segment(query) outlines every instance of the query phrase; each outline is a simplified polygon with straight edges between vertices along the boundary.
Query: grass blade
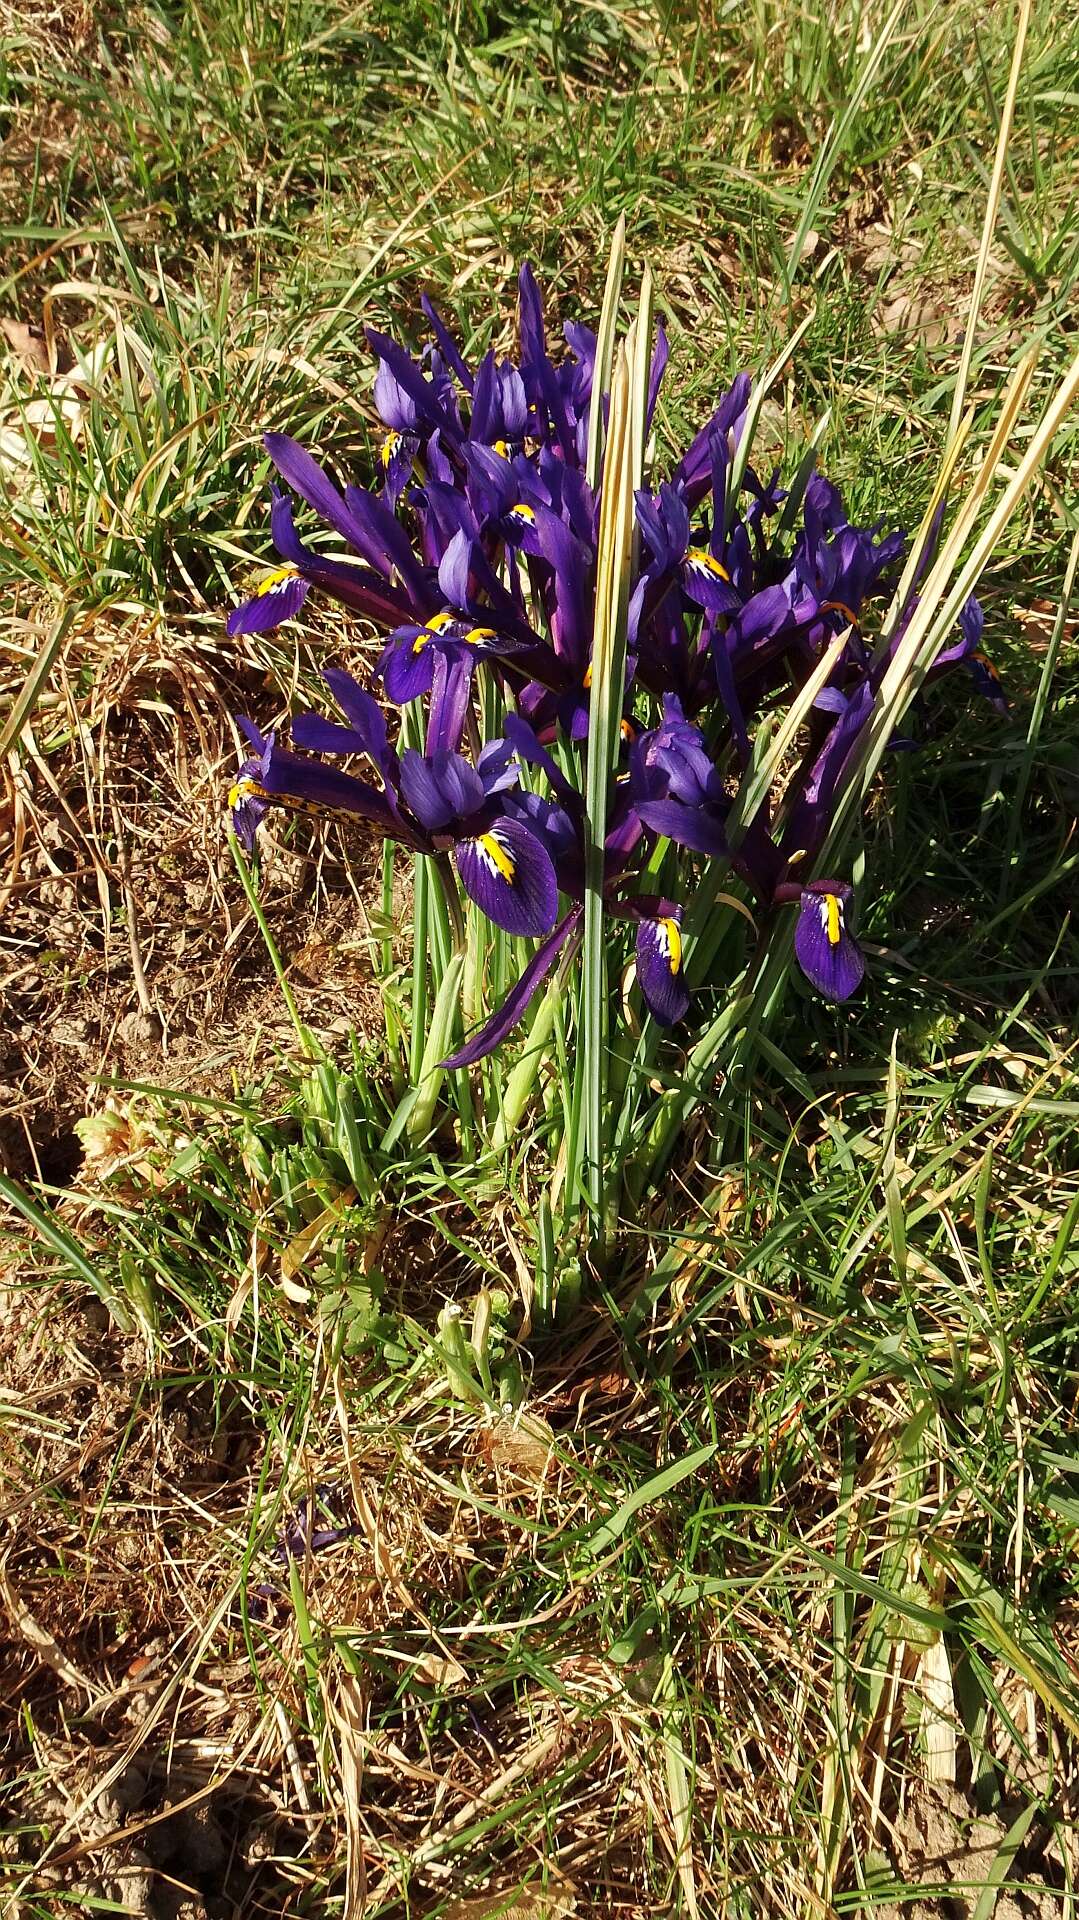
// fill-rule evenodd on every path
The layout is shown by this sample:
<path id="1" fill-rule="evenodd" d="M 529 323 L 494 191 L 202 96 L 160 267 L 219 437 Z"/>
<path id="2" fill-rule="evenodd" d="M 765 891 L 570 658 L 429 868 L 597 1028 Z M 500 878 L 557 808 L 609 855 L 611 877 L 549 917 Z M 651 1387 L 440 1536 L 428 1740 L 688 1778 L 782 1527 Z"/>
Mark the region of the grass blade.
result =
<path id="1" fill-rule="evenodd" d="M 964 409 L 976 331 L 980 313 L 991 246 L 1000 204 L 1008 148 L 1027 32 L 1031 14 L 1031 0 L 1021 0 L 1008 84 L 1000 121 L 994 165 L 985 211 L 969 311 L 949 421 L 949 439 L 956 437 Z"/>

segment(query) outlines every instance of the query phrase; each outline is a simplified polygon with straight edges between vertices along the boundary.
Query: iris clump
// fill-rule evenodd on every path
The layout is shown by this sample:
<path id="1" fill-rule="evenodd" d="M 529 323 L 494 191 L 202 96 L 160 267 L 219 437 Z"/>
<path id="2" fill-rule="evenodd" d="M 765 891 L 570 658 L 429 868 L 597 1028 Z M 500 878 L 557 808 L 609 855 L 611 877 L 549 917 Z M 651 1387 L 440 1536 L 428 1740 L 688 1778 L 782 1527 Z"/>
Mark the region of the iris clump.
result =
<path id="1" fill-rule="evenodd" d="M 750 442 L 763 390 L 740 372 L 680 458 L 655 455 L 654 417 L 669 354 L 662 325 L 646 343 L 644 314 L 616 350 L 606 312 L 598 334 L 571 322 L 555 346 L 530 267 L 520 271 L 518 355 L 469 363 L 436 311 L 424 301 L 430 339 L 418 354 L 370 331 L 383 436 L 376 484 L 340 486 L 308 450 L 279 433 L 264 438 L 277 475 L 271 529 L 282 562 L 229 617 L 230 633 L 259 631 L 297 617 L 311 591 L 341 603 L 383 638 L 370 686 L 333 667 L 324 674 L 336 715 L 296 714 L 288 744 L 243 722 L 250 747 L 231 796 L 237 837 L 250 850 L 267 807 L 353 818 L 418 859 L 438 925 L 424 928 L 422 1035 L 410 1051 L 414 1079 L 472 1068 L 502 1047 L 555 974 L 526 1053 L 557 1063 L 573 1174 L 601 1149 L 578 1138 L 640 1154 L 657 1070 L 677 1076 L 679 1058 L 714 1067 L 700 1040 L 757 981 L 770 946 L 784 938 L 809 986 L 831 1003 L 856 995 L 866 976 L 850 871 L 832 871 L 837 823 L 862 772 L 881 697 L 935 552 L 940 517 L 894 602 L 907 537 L 882 520 L 857 525 L 810 450 L 788 477 L 755 469 Z M 999 704 L 1000 685 L 981 652 L 982 611 L 972 597 L 918 678 L 920 685 L 959 669 Z M 572 1065 L 577 1044 L 611 1055 L 601 1074 L 590 1057 L 591 1097 Z M 538 1066 L 515 1079 L 513 1121 L 543 1085 Z M 602 1002 L 573 986 L 581 947 L 593 986 L 602 970 Z M 296 530 L 297 506 L 309 508 L 318 543 Z M 453 1007 L 438 1003 L 453 961 Z"/>

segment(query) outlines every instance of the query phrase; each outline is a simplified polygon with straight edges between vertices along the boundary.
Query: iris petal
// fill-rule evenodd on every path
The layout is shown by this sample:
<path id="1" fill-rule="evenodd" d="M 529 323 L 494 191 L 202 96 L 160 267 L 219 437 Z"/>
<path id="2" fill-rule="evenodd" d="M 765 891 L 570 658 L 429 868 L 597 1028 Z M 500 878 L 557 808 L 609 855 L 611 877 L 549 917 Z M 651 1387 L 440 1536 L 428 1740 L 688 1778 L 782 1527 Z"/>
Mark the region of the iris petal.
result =
<path id="1" fill-rule="evenodd" d="M 685 982 L 682 960 L 682 947 L 679 909 L 672 909 L 670 913 L 642 920 L 638 927 L 636 947 L 636 972 L 644 1000 L 653 1016 L 661 1025 L 672 1026 L 684 1018 L 689 1008 L 690 998 Z"/>
<path id="2" fill-rule="evenodd" d="M 290 569 L 269 575 L 252 597 L 229 614 L 225 628 L 230 637 L 271 630 L 299 613 L 309 592 L 309 582 Z"/>
<path id="3" fill-rule="evenodd" d="M 522 821 L 503 815 L 484 832 L 458 842 L 453 852 L 462 883 L 467 893 L 494 924 L 511 933 L 533 938 L 549 932 L 557 918 L 558 884 L 550 854 Z"/>
<path id="4" fill-rule="evenodd" d="M 438 752 L 425 756 L 410 747 L 401 758 L 401 794 L 407 805 L 428 831 L 436 833 L 475 814 L 483 804 L 485 795 L 482 781 L 476 771 L 457 752 Z"/>
<path id="5" fill-rule="evenodd" d="M 433 680 L 434 656 L 432 647 L 428 640 L 417 649 L 415 641 L 405 638 L 386 651 L 383 657 L 380 669 L 388 698 L 397 705 L 406 705 L 429 691 Z"/>
<path id="6" fill-rule="evenodd" d="M 818 883 L 817 888 L 806 888 L 801 895 L 794 945 L 799 965 L 809 981 L 829 1001 L 841 1001 L 850 997 L 860 985 L 865 973 L 865 961 L 860 949 L 847 928 L 845 907 L 851 891 L 845 887 L 826 887 Z"/>
<path id="7" fill-rule="evenodd" d="M 523 1017 L 532 998 L 553 967 L 561 951 L 580 925 L 581 909 L 576 907 L 555 929 L 538 949 L 501 1005 L 460 1050 L 441 1064 L 445 1068 L 465 1067 L 474 1064 L 495 1050 Z"/>
<path id="8" fill-rule="evenodd" d="M 727 841 L 723 822 L 717 813 L 708 807 L 685 805 L 675 800 L 659 799 L 650 801 L 635 801 L 635 808 L 640 820 L 654 832 L 673 840 L 677 844 L 704 855 L 718 856 L 727 853 Z"/>

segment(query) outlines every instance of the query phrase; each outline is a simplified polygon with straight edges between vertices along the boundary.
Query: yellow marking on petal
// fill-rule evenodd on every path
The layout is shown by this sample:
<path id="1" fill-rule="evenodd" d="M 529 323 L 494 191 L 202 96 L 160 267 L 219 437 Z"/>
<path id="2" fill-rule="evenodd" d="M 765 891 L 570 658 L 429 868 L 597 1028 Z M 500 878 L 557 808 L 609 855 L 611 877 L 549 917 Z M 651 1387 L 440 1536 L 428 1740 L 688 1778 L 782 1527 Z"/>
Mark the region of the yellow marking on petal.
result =
<path id="1" fill-rule="evenodd" d="M 834 893 L 829 893 L 824 896 L 825 922 L 827 937 L 830 945 L 835 946 L 840 943 L 842 928 L 842 921 L 840 901 Z"/>
<path id="2" fill-rule="evenodd" d="M 982 667 L 994 682 L 1000 684 L 1000 674 L 985 653 L 980 650 L 975 650 L 970 657 Z"/>
<path id="3" fill-rule="evenodd" d="M 298 577 L 298 568 L 288 565 L 274 570 L 260 580 L 254 590 L 254 597 L 259 598 L 278 590 L 291 580 Z"/>
<path id="4" fill-rule="evenodd" d="M 474 645 L 497 639 L 497 631 L 488 627 L 478 626 L 466 632 L 463 637 L 467 644 Z"/>
<path id="5" fill-rule="evenodd" d="M 401 446 L 401 434 L 395 430 L 391 430 L 384 436 L 380 452 L 381 463 L 385 469 L 389 467 Z"/>
<path id="6" fill-rule="evenodd" d="M 453 626 L 455 617 L 449 610 L 443 610 L 429 618 L 412 643 L 413 654 L 419 654 L 428 642 Z"/>
<path id="7" fill-rule="evenodd" d="M 233 783 L 229 790 L 227 801 L 229 809 L 233 810 L 246 801 L 252 799 L 260 799 L 268 802 L 277 797 L 269 795 L 264 787 L 251 776 L 245 776 Z"/>
<path id="8" fill-rule="evenodd" d="M 857 628 L 859 624 L 857 616 L 847 604 L 839 600 L 829 600 L 821 602 L 821 611 L 836 611 L 840 613 L 847 619 L 851 626 Z"/>
<path id="9" fill-rule="evenodd" d="M 493 451 L 505 459 L 509 459 L 509 445 L 507 441 L 503 439 L 499 439 L 492 443 Z"/>
<path id="10" fill-rule="evenodd" d="M 590 662 L 585 671 L 582 683 L 585 690 L 590 690 L 592 683 L 592 666 Z"/>
<path id="11" fill-rule="evenodd" d="M 536 517 L 534 510 L 527 503 L 519 502 L 510 510 L 510 518 L 522 521 L 525 525 L 534 525 Z"/>
<path id="12" fill-rule="evenodd" d="M 637 728 L 633 721 L 627 718 L 623 718 L 620 723 L 620 730 L 621 738 L 628 743 L 632 743 L 637 737 Z"/>
<path id="13" fill-rule="evenodd" d="M 730 582 L 730 575 L 721 562 L 707 550 L 702 548 L 690 548 L 687 553 L 688 563 L 726 582 Z"/>
<path id="14" fill-rule="evenodd" d="M 676 975 L 681 970 L 682 952 L 682 944 L 679 923 L 672 917 L 663 917 L 658 923 L 665 947 L 665 953 L 672 975 Z"/>
<path id="15" fill-rule="evenodd" d="M 502 878 L 512 885 L 516 874 L 516 862 L 494 833 L 488 832 L 478 837 L 477 844 L 488 861 Z"/>

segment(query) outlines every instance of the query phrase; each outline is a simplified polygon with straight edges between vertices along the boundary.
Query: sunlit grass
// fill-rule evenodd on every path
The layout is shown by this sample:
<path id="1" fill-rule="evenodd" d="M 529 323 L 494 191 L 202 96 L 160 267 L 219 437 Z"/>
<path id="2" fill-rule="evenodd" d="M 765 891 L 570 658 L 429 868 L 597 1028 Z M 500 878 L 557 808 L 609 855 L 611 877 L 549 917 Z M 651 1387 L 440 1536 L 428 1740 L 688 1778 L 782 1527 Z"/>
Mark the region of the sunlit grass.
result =
<path id="1" fill-rule="evenodd" d="M 1046 1913 L 1074 1906 L 1074 1598 L 1077 1195 L 1074 607 L 1032 725 L 1074 525 L 1075 427 L 1064 427 L 1048 472 L 986 577 L 987 643 L 1013 698 L 1008 717 L 957 713 L 931 690 L 918 754 L 894 756 L 868 826 L 874 997 L 838 1016 L 798 997 L 716 1163 L 708 1113 L 685 1144 L 686 1238 L 628 1220 L 626 1268 L 547 1343 L 527 1333 L 528 1223 L 542 1200 L 534 1133 L 520 1134 L 505 1191 L 398 1148 L 379 1203 L 356 1205 L 355 1131 L 385 1123 L 377 1023 L 318 1087 L 264 996 L 233 999 L 232 1082 L 192 1105 L 198 1067 L 150 1057 L 137 1078 L 181 1093 L 115 1093 L 123 1150 L 37 1198 L 101 1284 L 16 1213 L 2 1255 L 17 1340 L 1 1402 L 10 1589 L 92 1688 L 80 1692 L 17 1621 L 6 1644 L 5 1869 L 34 1915 L 113 1897 L 92 1810 L 103 1776 L 133 1742 L 147 1785 L 125 1820 L 160 1811 L 171 1765 L 224 1812 L 234 1910 L 339 1912 L 363 1865 L 370 1915 L 481 1913 L 461 1900 L 539 1888 L 530 1913 L 806 1914 L 910 1906 L 926 1869 L 895 1837 L 934 1764 L 996 1825 L 965 1907 L 989 1920 L 993 1872 L 1037 1883 Z M 102 795 L 112 782 L 147 851 L 225 775 L 235 677 L 267 720 L 288 709 L 296 669 L 286 635 L 230 661 L 221 624 L 266 546 L 264 428 L 300 429 L 357 478 L 370 463 L 368 324 L 415 327 L 421 286 L 457 315 L 472 346 L 497 308 L 509 338 L 516 261 L 533 258 L 564 313 L 595 314 L 612 226 L 624 212 L 632 258 L 651 257 L 674 354 L 658 435 L 672 445 L 735 366 L 764 364 L 811 307 L 815 317 L 765 420 L 778 454 L 832 410 L 822 458 L 852 506 L 916 526 L 940 462 L 1010 46 L 1008 10 L 910 6 L 834 159 L 793 288 L 784 274 L 812 166 L 865 61 L 864 10 L 758 6 L 714 20 L 695 7 L 518 8 L 412 3 L 271 10 L 216 3 L 95 16 L 86 35 L 17 19 L 0 74 L 8 172 L 0 194 L 4 314 L 66 337 L 88 371 L 76 423 L 43 374 L 7 366 L 0 426 L 23 437 L 28 465 L 0 464 L 0 726 L 31 675 L 39 634 L 73 609 L 63 654 L 9 763 L 24 807 L 4 847 L 3 874 L 35 882 L 34 839 L 91 875 L 77 901 L 86 939 L 126 966 L 125 903 Z M 1038 0 L 972 376 L 976 446 L 1023 346 L 1041 340 L 1040 394 L 1065 362 L 1079 255 L 1074 114 L 1079 68 L 1058 10 Z M 297 959 L 322 886 L 341 888 L 341 865 L 299 825 L 282 859 L 311 860 L 311 894 L 270 889 L 266 906 L 307 1020 L 325 1017 Z M 286 1571 L 272 1553 L 286 1517 L 318 1483 L 336 1489 L 358 1534 Z M 222 847 L 207 836 L 215 918 L 185 936 L 234 968 L 256 941 Z M 38 1862 L 87 1842 L 91 1895 L 50 1887 Z M 515 1355 L 531 1432 L 514 1427 L 483 1369 Z M 11 934 L 11 967 L 69 940 L 47 911 Z M 140 1659 L 163 1661 L 142 1718 L 94 1698 L 136 1683 Z M 301 675 L 355 643 L 332 619 L 305 639 Z M 373 906 L 357 942 L 403 939 L 407 900 L 383 923 Z M 257 1828 L 270 1854 L 238 1866 Z"/>

